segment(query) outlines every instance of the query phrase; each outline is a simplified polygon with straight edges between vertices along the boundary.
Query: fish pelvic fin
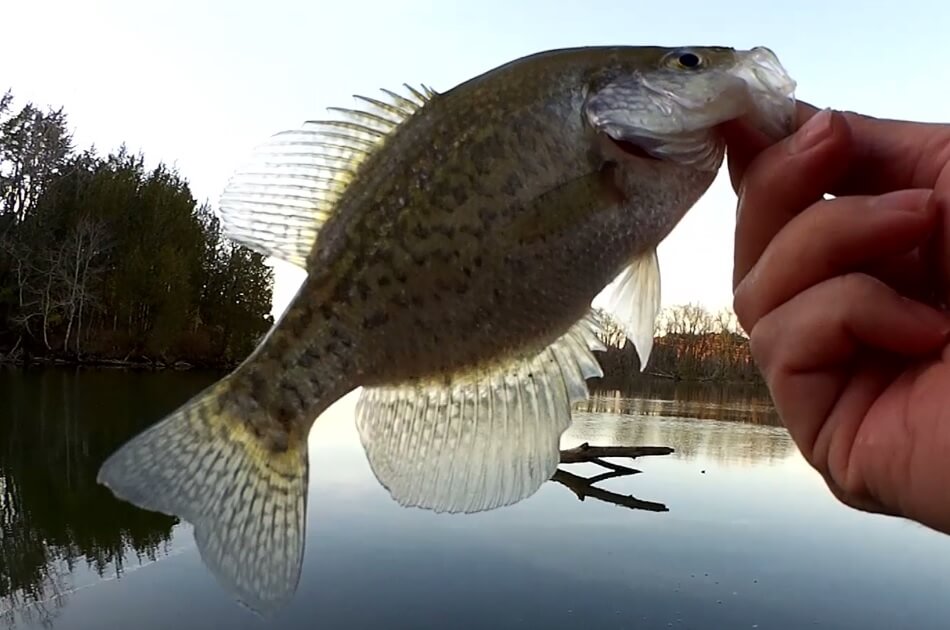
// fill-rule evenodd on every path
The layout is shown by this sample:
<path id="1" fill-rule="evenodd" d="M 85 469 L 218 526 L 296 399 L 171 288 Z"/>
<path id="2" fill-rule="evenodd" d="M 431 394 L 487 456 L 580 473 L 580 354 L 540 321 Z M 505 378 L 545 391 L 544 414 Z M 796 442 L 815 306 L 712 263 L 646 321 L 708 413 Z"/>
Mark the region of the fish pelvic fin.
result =
<path id="1" fill-rule="evenodd" d="M 118 498 L 148 510 L 180 517 L 194 526 L 194 535 L 202 560 L 226 590 L 259 615 L 268 615 L 283 606 L 296 591 L 302 567 L 307 500 L 308 464 L 306 437 L 286 440 L 280 453 L 230 412 L 226 399 L 228 383 L 224 380 L 206 390 L 161 421 L 130 440 L 105 461 L 96 478 Z"/>
<path id="2" fill-rule="evenodd" d="M 405 94 L 383 89 L 381 98 L 354 96 L 361 104 L 356 108 L 329 107 L 337 119 L 307 121 L 301 127 L 280 132 L 255 149 L 246 163 L 237 169 L 228 182 L 219 200 L 219 211 L 223 229 L 228 237 L 260 253 L 305 268 L 320 229 L 334 212 L 338 199 L 354 178 L 364 162 L 384 144 L 391 133 L 425 106 L 437 93 L 423 85 L 422 92 L 407 85 Z"/>
<path id="3" fill-rule="evenodd" d="M 399 504 L 438 512 L 471 513 L 511 505 L 531 496 L 555 473 L 560 460 L 560 436 L 570 426 L 572 402 L 587 398 L 586 379 L 604 375 L 591 350 L 603 350 L 596 320 L 589 314 L 542 351 L 505 361 L 489 368 L 437 380 L 364 388 L 357 406 L 357 428 L 373 474 Z"/>
<path id="4" fill-rule="evenodd" d="M 640 372 L 645 370 L 652 352 L 657 319 L 661 305 L 661 287 L 659 263 L 656 249 L 653 248 L 633 259 L 613 282 L 613 293 L 605 309 L 617 322 L 624 332 L 626 337 L 633 343 L 640 359 Z"/>

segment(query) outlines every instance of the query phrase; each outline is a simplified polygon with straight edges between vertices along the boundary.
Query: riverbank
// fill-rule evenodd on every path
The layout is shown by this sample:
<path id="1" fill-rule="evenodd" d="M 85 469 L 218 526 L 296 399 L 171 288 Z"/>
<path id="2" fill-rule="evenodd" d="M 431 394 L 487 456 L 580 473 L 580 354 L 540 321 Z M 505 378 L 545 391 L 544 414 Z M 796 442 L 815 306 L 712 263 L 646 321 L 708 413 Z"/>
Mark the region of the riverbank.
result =
<path id="1" fill-rule="evenodd" d="M 167 359 L 144 356 L 127 357 L 120 359 L 101 357 L 79 357 L 36 355 L 27 355 L 23 353 L 14 353 L 10 354 L 0 354 L 0 366 L 6 366 L 26 368 L 61 367 L 117 368 L 135 370 L 211 370 L 232 369 L 238 365 L 241 361 L 178 359 Z"/>

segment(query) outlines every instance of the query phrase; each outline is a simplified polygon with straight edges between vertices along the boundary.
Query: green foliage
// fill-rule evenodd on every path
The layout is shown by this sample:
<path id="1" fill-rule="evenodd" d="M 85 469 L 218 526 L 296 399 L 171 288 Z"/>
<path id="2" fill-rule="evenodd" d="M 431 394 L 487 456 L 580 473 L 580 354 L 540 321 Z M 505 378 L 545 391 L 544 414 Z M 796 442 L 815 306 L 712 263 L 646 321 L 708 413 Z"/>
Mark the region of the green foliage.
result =
<path id="1" fill-rule="evenodd" d="M 124 146 L 102 158 L 90 150 L 74 151 L 62 110 L 41 111 L 30 103 L 14 112 L 10 95 L 0 97 L 0 354 L 16 350 L 47 356 L 119 359 L 144 356 L 165 361 L 181 360 L 210 364 L 233 363 L 245 357 L 271 325 L 272 272 L 261 256 L 224 238 L 209 205 L 196 203 L 186 179 L 163 163 L 147 170 L 143 156 L 130 154 Z"/>

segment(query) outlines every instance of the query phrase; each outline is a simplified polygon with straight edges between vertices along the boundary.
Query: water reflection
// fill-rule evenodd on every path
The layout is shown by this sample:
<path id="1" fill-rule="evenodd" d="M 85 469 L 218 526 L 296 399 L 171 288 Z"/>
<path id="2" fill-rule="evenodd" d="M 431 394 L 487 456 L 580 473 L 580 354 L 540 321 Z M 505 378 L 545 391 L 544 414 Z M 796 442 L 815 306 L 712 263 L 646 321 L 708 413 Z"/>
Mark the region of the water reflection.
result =
<path id="1" fill-rule="evenodd" d="M 634 510 L 642 510 L 654 512 L 665 512 L 669 510 L 666 504 L 639 499 L 631 495 L 626 495 L 608 490 L 596 485 L 612 479 L 618 479 L 641 473 L 641 471 L 622 465 L 601 460 L 592 462 L 606 467 L 609 471 L 588 477 L 576 474 L 562 468 L 556 470 L 550 481 L 561 485 L 572 491 L 579 501 L 584 501 L 589 498 Z"/>
<path id="2" fill-rule="evenodd" d="M 676 444 L 677 453 L 687 458 L 694 458 L 701 454 L 724 464 L 776 463 L 784 460 L 796 452 L 794 444 L 782 425 L 766 389 L 748 385 L 726 386 L 714 384 L 673 382 L 665 379 L 651 380 L 644 379 L 629 391 L 595 391 L 587 402 L 576 406 L 574 424 L 595 426 L 593 435 L 612 444 Z M 663 419 L 665 422 L 601 422 L 602 414 L 608 414 Z M 702 420 L 705 426 L 701 432 L 687 419 Z"/>
<path id="3" fill-rule="evenodd" d="M 950 538 L 898 521 L 858 513 L 839 506 L 797 454 L 783 429 L 766 421 L 743 422 L 743 409 L 757 409 L 763 398 L 699 390 L 711 404 L 696 420 L 688 417 L 696 405 L 663 403 L 663 383 L 640 399 L 600 394 L 578 413 L 561 446 L 673 447 L 673 454 L 574 463 L 564 458 L 556 476 L 532 497 L 512 507 L 461 517 L 399 507 L 374 480 L 352 422 L 356 396 L 345 399 L 315 426 L 310 440 L 312 466 L 305 569 L 298 594 L 276 621 L 262 621 L 235 605 L 202 565 L 187 524 L 122 503 L 94 482 L 99 463 L 119 444 L 218 378 L 217 374 L 46 370 L 0 373 L 0 612 L 0 626 L 75 628 L 163 628 L 367 628 L 626 627 L 638 629 L 771 627 L 780 630 L 819 627 L 877 630 L 944 627 L 950 608 L 942 596 L 949 588 Z"/>
<path id="4" fill-rule="evenodd" d="M 579 405 L 585 410 L 619 414 L 632 414 L 650 416 L 671 416 L 731 421 L 772 426 L 781 426 L 781 422 L 772 403 L 767 389 L 762 386 L 745 384 L 725 385 L 714 383 L 679 382 L 666 379 L 649 379 L 645 378 L 633 382 L 628 390 L 597 390 L 588 402 Z"/>
<path id="5" fill-rule="evenodd" d="M 80 379 L 69 370 L 35 371 L 24 377 L 11 370 L 0 371 L 0 573 L 0 620 L 14 626 L 19 615 L 25 623 L 48 625 L 65 603 L 72 588 L 71 576 L 80 563 L 100 577 L 123 574 L 130 557 L 141 564 L 168 552 L 176 519 L 116 501 L 106 489 L 96 483 L 96 473 L 102 460 L 133 433 L 155 421 L 159 411 L 190 396 L 196 385 L 195 376 L 85 372 Z"/>
<path id="6" fill-rule="evenodd" d="M 12 626 L 19 620 L 30 625 L 51 623 L 77 586 L 75 576 L 78 566 L 100 578 L 121 576 L 130 562 L 134 567 L 169 554 L 177 519 L 120 502 L 94 480 L 102 460 L 124 441 L 157 420 L 218 377 L 215 373 L 140 372 L 52 369 L 24 372 L 8 369 L 0 370 L 0 605 L 0 619 Z M 603 412 L 631 414 L 671 413 L 678 408 L 692 414 L 707 404 L 712 416 L 720 416 L 723 409 L 758 409 L 758 404 L 706 395 L 698 405 L 678 389 L 673 401 L 658 398 L 670 392 L 647 392 L 648 398 L 619 397 L 616 393 L 595 395 L 577 416 L 574 428 L 566 438 L 585 437 L 593 444 L 627 446 L 676 443 L 678 452 L 691 455 L 704 448 L 714 453 L 734 453 L 743 451 L 743 433 L 713 432 L 711 440 L 700 443 L 697 432 L 676 424 L 610 422 Z M 616 459 L 578 465 L 575 460 L 561 466 L 551 481 L 585 502 L 604 502 L 634 510 L 667 511 L 665 503 L 636 497 L 604 487 L 606 482 L 634 475 L 640 471 Z M 785 447 L 767 446 L 768 437 L 751 441 L 762 446 L 749 450 L 750 456 L 778 457 Z"/>

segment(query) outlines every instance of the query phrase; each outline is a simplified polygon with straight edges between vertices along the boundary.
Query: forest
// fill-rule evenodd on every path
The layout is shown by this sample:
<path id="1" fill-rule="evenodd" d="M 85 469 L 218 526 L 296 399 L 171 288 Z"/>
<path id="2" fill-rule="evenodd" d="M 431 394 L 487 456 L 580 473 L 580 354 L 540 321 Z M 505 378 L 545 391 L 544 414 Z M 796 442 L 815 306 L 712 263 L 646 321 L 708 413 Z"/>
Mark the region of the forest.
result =
<path id="1" fill-rule="evenodd" d="M 13 93 L 8 91 L 0 97 L 0 361 L 111 362 L 225 367 L 243 359 L 271 326 L 272 269 L 264 264 L 264 257 L 226 239 L 209 204 L 195 200 L 186 178 L 164 163 L 146 169 L 144 155 L 131 153 L 123 146 L 102 156 L 93 148 L 76 148 L 63 109 L 42 109 L 30 103 L 15 108 Z"/>

